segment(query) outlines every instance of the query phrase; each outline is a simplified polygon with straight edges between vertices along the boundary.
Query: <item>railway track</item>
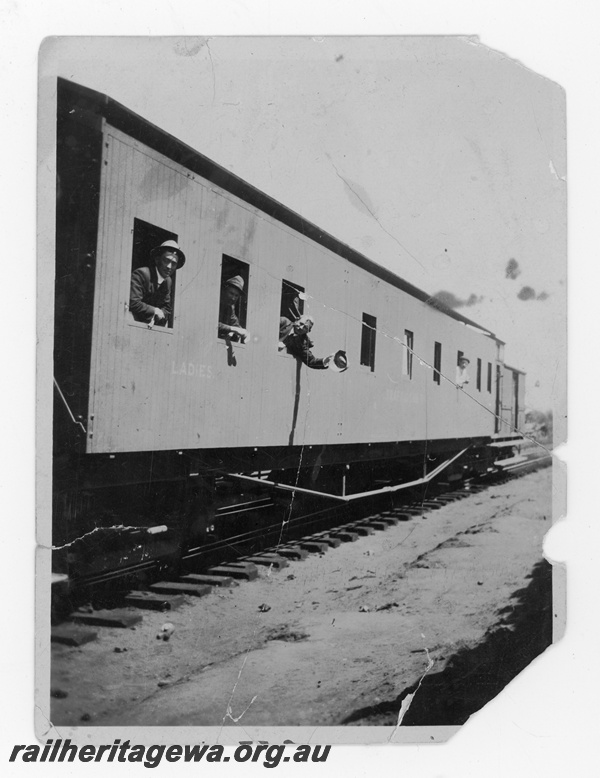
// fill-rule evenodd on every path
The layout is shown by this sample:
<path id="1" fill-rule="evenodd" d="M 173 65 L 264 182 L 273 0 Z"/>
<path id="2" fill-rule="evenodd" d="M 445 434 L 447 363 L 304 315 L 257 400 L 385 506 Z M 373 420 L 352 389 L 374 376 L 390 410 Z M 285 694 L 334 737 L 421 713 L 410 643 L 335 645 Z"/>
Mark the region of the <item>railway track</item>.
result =
<path id="1" fill-rule="evenodd" d="M 494 485 L 502 484 L 551 464 L 551 454 L 524 459 L 485 476 L 461 482 L 456 487 L 444 482 L 430 485 L 426 492 L 407 494 L 390 506 L 390 497 L 367 500 L 359 504 L 338 506 L 277 522 L 199 547 L 187 549 L 177 567 L 167 572 L 156 566 L 133 571 L 122 580 L 116 574 L 72 589 L 59 583 L 53 589 L 53 640 L 72 645 L 87 641 L 81 626 L 131 626 L 141 620 L 139 612 L 147 609 L 167 611 L 179 607 L 187 597 L 203 597 L 218 587 L 235 586 L 241 580 L 251 581 L 258 577 L 258 567 L 262 566 L 277 570 L 287 567 L 289 561 L 305 559 L 311 553 L 324 553 L 345 543 L 352 542 L 402 522 L 408 522 L 451 503 L 465 499 Z"/>

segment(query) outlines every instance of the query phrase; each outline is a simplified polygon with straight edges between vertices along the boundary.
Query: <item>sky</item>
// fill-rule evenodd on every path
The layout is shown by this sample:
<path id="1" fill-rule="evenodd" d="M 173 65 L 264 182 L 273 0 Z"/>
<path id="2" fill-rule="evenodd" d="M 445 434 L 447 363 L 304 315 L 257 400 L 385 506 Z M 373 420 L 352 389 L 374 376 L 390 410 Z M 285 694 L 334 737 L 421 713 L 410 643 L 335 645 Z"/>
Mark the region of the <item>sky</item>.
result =
<path id="1" fill-rule="evenodd" d="M 59 75 L 109 95 L 359 251 L 430 294 L 438 294 L 454 308 L 489 329 L 506 342 L 505 362 L 528 373 L 526 407 L 549 410 L 564 393 L 566 269 L 565 101 L 561 87 L 470 37 L 356 37 L 189 37 L 49 39 L 41 49 L 40 64 L 42 78 Z"/>

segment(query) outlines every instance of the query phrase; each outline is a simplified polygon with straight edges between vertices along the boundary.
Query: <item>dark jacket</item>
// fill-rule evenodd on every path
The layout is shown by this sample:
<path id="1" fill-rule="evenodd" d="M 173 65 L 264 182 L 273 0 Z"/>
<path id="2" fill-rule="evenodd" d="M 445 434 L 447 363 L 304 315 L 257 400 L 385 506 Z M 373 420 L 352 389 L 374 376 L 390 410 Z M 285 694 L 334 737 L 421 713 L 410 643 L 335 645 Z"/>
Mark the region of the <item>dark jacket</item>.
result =
<path id="1" fill-rule="evenodd" d="M 155 320 L 155 326 L 165 326 L 168 322 L 172 313 L 171 302 L 171 296 L 172 278 L 166 278 L 159 286 L 156 268 L 152 266 L 139 268 L 132 273 L 131 280 L 129 309 L 136 321 L 150 323 L 154 314 L 154 308 L 162 309 L 166 316 L 165 320 Z"/>
<path id="2" fill-rule="evenodd" d="M 285 345 L 288 352 L 303 362 L 307 367 L 315 369 L 327 369 L 328 365 L 324 364 L 324 358 L 316 358 L 310 350 L 314 345 L 306 333 L 298 335 L 294 333 L 291 321 L 285 317 L 280 317 L 280 341 Z"/>
<path id="3" fill-rule="evenodd" d="M 234 341 L 239 341 L 240 337 L 238 333 L 230 333 L 230 326 L 241 327 L 239 320 L 236 313 L 236 308 L 235 304 L 229 304 L 223 301 L 220 306 L 219 316 L 218 335 L 219 338 L 228 338 Z"/>

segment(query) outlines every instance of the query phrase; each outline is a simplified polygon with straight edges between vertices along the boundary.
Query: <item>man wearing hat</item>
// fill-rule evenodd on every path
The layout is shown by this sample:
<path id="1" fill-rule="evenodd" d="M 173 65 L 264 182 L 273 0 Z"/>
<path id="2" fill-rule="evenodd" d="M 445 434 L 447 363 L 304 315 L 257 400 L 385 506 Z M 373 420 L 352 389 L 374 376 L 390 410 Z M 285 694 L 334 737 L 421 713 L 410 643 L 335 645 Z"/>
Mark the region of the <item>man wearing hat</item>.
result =
<path id="1" fill-rule="evenodd" d="M 133 272 L 131 278 L 129 309 L 135 320 L 151 325 L 164 326 L 168 324 L 172 313 L 171 301 L 172 275 L 176 270 L 184 265 L 186 260 L 184 253 L 174 240 L 167 240 L 150 252 L 151 264 L 147 267 L 140 267 Z"/>
<path id="2" fill-rule="evenodd" d="M 246 342 L 249 335 L 248 331 L 241 326 L 237 314 L 237 305 L 242 294 L 244 294 L 244 280 L 240 275 L 236 275 L 227 280 L 222 288 L 219 315 L 218 336 L 229 340 L 236 341 Z"/>
<path id="3" fill-rule="evenodd" d="M 470 360 L 466 356 L 461 356 L 458 363 L 456 374 L 456 383 L 458 388 L 462 388 L 465 384 L 469 383 L 468 366 L 470 364 Z"/>
<path id="4" fill-rule="evenodd" d="M 315 369 L 328 369 L 332 363 L 336 366 L 337 372 L 343 372 L 347 367 L 347 362 L 344 351 L 340 351 L 322 358 L 315 357 L 310 349 L 314 346 L 308 335 L 314 324 L 313 316 L 303 315 L 293 322 L 286 317 L 281 317 L 279 334 L 280 350 L 286 348 L 288 352 L 302 361 L 307 367 Z"/>

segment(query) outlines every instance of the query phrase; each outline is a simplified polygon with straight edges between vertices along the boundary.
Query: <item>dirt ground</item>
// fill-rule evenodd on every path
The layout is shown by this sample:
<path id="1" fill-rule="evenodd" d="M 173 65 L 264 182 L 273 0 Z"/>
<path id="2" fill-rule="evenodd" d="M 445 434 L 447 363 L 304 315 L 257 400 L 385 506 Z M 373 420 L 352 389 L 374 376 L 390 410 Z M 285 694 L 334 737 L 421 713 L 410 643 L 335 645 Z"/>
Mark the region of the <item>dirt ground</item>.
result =
<path id="1" fill-rule="evenodd" d="M 551 523 L 551 468 L 546 468 L 364 538 L 295 563 L 278 572 L 261 569 L 259 580 L 209 594 L 167 614 L 144 611 L 143 623 L 132 629 L 99 629 L 98 640 L 76 649 L 52 644 L 52 687 L 67 695 L 52 701 L 51 719 L 55 725 L 88 726 L 162 725 L 215 726 L 225 725 L 276 726 L 395 725 L 403 698 L 423 680 L 403 724 L 458 724 L 498 692 L 551 641 L 550 567 L 542 561 L 542 540 Z M 173 623 L 174 631 L 168 643 L 155 637 L 165 622 Z"/>

